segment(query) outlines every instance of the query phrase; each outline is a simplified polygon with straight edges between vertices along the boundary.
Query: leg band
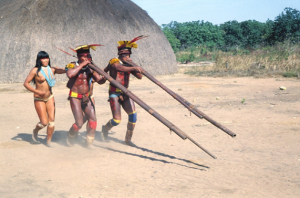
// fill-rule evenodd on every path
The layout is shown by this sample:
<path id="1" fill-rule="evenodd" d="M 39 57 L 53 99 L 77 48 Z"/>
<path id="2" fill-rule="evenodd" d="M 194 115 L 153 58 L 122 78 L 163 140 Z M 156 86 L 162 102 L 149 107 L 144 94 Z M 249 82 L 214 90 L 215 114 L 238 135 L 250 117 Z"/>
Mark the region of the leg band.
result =
<path id="1" fill-rule="evenodd" d="M 122 120 L 111 119 L 110 122 L 112 126 L 117 126 L 121 121 Z"/>
<path id="2" fill-rule="evenodd" d="M 46 125 L 41 124 L 41 122 L 40 122 L 37 124 L 40 129 L 41 127 L 41 129 L 45 127 Z"/>
<path id="3" fill-rule="evenodd" d="M 129 123 L 131 124 L 135 124 L 137 120 L 137 114 L 134 110 L 134 112 L 130 113 L 128 117 L 129 117 Z"/>
<path id="4" fill-rule="evenodd" d="M 55 122 L 49 122 L 48 126 L 53 127 L 55 126 Z"/>
<path id="5" fill-rule="evenodd" d="M 86 138 L 86 142 L 87 146 L 91 146 L 94 140 L 94 137 L 88 136 Z"/>
<path id="6" fill-rule="evenodd" d="M 97 121 L 89 121 L 89 128 L 92 129 L 96 129 L 97 125 Z"/>
<path id="7" fill-rule="evenodd" d="M 85 138 L 88 140 L 94 140 L 95 138 L 96 137 L 88 136 Z"/>
<path id="8" fill-rule="evenodd" d="M 79 131 L 80 129 L 76 124 L 75 122 L 72 126 L 75 132 Z"/>

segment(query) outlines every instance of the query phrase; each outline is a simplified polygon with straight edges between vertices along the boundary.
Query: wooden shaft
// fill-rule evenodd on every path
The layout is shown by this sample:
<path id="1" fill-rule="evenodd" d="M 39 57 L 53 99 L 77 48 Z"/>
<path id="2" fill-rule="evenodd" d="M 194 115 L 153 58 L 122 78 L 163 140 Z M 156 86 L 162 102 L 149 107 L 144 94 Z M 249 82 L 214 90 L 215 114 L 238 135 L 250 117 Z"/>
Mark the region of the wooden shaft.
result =
<path id="1" fill-rule="evenodd" d="M 156 84 L 168 93 L 175 99 L 183 105 L 188 109 L 194 114 L 198 117 L 202 119 L 203 118 L 226 133 L 232 137 L 236 137 L 236 134 L 224 126 L 214 120 L 199 110 L 193 105 L 179 95 L 174 92 L 168 88 L 160 82 L 150 74 L 146 71 L 143 68 L 142 70 L 142 74 L 144 75 L 150 80 Z M 130 61 L 131 62 L 125 62 L 127 63 L 134 66 L 138 66 L 136 64 Z"/>
<path id="2" fill-rule="evenodd" d="M 194 140 L 190 137 L 187 135 L 187 138 L 197 146 L 205 152 L 213 158 L 216 159 L 218 158 L 216 157 L 204 148 L 200 145 Z"/>
<path id="3" fill-rule="evenodd" d="M 135 95 L 122 85 L 118 82 L 115 80 L 105 72 L 94 64 L 89 64 L 88 66 L 98 73 L 103 76 L 111 83 L 116 87 L 120 89 L 121 91 L 138 104 L 149 113 L 156 118 L 171 130 L 173 131 L 180 137 L 184 140 L 188 138 L 191 141 L 198 147 L 215 159 L 217 158 L 209 152 L 192 139 L 190 137 L 177 127 L 155 111 L 149 106 Z"/>
<path id="4" fill-rule="evenodd" d="M 205 114 L 195 107 L 194 107 L 192 112 L 195 114 L 194 112 L 197 112 L 195 113 L 199 114 L 205 119 L 209 122 L 223 131 L 232 137 L 236 137 L 236 134 L 234 133 L 230 130 L 221 124 L 217 122 Z M 182 98 L 185 103 L 190 106 L 193 105 L 187 101 L 186 100 Z"/>
<path id="5" fill-rule="evenodd" d="M 156 118 L 171 130 L 175 132 L 177 135 L 183 139 L 185 139 L 187 138 L 185 134 L 177 127 L 162 116 L 145 103 L 131 92 L 126 88 L 114 79 L 101 69 L 97 67 L 97 66 L 93 64 L 89 64 L 88 66 L 98 73 L 103 76 L 112 84 L 116 87 L 118 88 L 125 94 L 139 105 L 149 113 Z"/>

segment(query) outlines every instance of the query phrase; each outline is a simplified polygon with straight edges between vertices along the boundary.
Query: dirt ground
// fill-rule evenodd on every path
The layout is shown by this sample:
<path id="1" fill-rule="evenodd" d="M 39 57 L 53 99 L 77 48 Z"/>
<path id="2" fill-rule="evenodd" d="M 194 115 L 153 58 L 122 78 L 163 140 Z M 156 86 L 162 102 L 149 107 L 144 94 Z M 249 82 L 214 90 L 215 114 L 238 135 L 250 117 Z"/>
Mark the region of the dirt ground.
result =
<path id="1" fill-rule="evenodd" d="M 39 135 L 42 145 L 30 145 L 32 129 L 39 120 L 33 105 L 33 94 L 26 91 L 21 84 L 0 84 L 1 103 L 0 128 L 0 197 L 10 198 L 21 197 L 58 197 L 65 198 L 116 197 L 164 197 L 239 198 L 300 197 L 300 90 L 300 81 L 296 79 L 283 79 L 279 78 L 257 79 L 251 77 L 243 78 L 221 78 L 193 77 L 180 73 L 174 75 L 158 76 L 158 80 L 193 104 L 200 110 L 238 135 L 234 139 L 205 120 L 199 119 L 147 78 L 141 80 L 133 79 L 130 85 L 130 90 L 163 116 L 182 130 L 218 158 L 213 159 L 188 140 L 184 141 L 136 104 L 138 119 L 133 138 L 136 148 L 123 145 L 126 130 L 127 116 L 124 111 L 122 123 L 110 131 L 110 142 L 104 142 L 101 138 L 101 125 L 105 124 L 111 117 L 107 94 L 108 84 L 96 85 L 94 91 L 98 124 L 94 150 L 86 149 L 83 144 L 86 133 L 85 126 L 81 129 L 78 143 L 73 147 L 66 147 L 66 134 L 74 121 L 67 98 L 68 90 L 63 82 L 53 88 L 56 105 L 55 132 L 53 138 L 54 149 L 45 146 L 46 129 L 42 130 Z M 285 86 L 287 90 L 279 90 L 279 86 Z"/>

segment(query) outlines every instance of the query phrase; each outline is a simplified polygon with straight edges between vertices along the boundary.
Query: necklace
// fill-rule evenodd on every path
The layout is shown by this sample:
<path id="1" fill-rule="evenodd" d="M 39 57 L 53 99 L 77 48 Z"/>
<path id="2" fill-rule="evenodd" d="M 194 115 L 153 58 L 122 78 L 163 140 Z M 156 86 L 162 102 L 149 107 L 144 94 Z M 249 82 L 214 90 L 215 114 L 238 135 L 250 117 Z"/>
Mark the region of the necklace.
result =
<path id="1" fill-rule="evenodd" d="M 45 77 L 47 82 L 50 87 L 53 87 L 54 86 L 56 81 L 53 73 L 49 65 L 46 67 L 45 66 L 45 70 L 46 68 L 47 70 L 48 75 L 47 76 L 44 70 L 44 68 L 42 69 L 41 72 L 44 77 Z"/>

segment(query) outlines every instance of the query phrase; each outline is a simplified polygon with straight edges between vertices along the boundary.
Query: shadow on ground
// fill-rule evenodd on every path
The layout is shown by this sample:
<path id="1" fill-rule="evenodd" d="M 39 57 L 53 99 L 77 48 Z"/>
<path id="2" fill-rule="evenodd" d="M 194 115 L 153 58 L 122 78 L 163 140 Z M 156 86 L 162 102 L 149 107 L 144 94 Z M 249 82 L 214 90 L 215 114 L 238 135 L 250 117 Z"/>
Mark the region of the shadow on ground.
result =
<path id="1" fill-rule="evenodd" d="M 157 155 L 162 157 L 169 158 L 169 159 L 182 161 L 189 164 L 192 164 L 198 167 L 202 167 L 201 168 L 197 168 L 184 165 L 178 163 L 165 160 L 158 159 L 151 157 L 143 155 L 136 154 L 118 150 L 111 148 L 108 147 L 95 145 L 95 147 L 99 147 L 107 150 L 124 154 L 128 155 L 142 158 L 160 162 L 165 163 L 174 164 L 182 166 L 189 168 L 196 169 L 203 171 L 204 171 L 210 167 L 206 166 L 193 162 L 189 160 L 184 159 L 173 156 L 160 152 L 155 151 L 145 148 L 133 144 L 131 147 L 141 150 L 145 152 Z M 107 142 L 109 143 L 111 141 L 121 144 L 124 144 L 124 141 L 117 138 L 116 138 L 109 136 Z M 98 137 L 101 135 L 97 134 L 99 135 L 96 134 L 96 138 L 98 135 Z M 101 140 L 102 141 L 103 141 L 102 137 Z M 110 135 L 112 134 L 111 132 Z"/>

